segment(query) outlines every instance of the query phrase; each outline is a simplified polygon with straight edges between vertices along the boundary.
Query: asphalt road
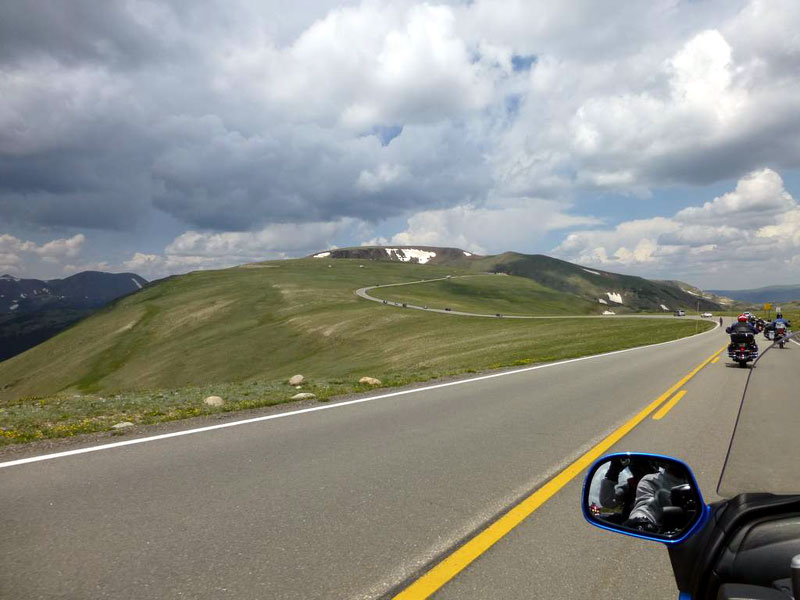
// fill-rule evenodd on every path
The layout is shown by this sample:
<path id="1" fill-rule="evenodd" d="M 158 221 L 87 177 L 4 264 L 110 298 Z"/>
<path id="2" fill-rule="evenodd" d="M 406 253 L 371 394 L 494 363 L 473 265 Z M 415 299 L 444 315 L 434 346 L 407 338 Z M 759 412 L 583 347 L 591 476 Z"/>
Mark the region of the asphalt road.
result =
<path id="1" fill-rule="evenodd" d="M 374 598 L 396 594 L 440 558 L 561 470 L 725 345 L 727 338 L 719 329 L 682 341 L 400 394 L 391 392 L 380 398 L 215 430 L 20 465 L 0 466 L 0 598 Z M 639 598 L 674 598 L 667 553 L 659 546 L 600 531 L 583 522 L 578 506 L 579 475 L 515 529 L 438 591 L 436 598 Z M 705 492 L 714 490 L 748 370 L 728 367 L 725 357 L 699 371 L 684 387 L 688 393 L 661 421 L 645 420 L 616 445 L 617 449 L 667 452 L 691 463 Z"/>

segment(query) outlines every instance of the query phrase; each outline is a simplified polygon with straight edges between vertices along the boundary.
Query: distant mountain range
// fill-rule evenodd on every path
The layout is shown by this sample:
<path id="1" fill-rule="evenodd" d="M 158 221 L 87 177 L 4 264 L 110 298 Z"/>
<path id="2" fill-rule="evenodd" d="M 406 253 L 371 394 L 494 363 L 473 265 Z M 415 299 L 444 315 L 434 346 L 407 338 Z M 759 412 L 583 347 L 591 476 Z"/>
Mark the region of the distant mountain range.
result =
<path id="1" fill-rule="evenodd" d="M 92 271 L 85 271 L 63 279 L 44 280 L 19 278 L 9 275 L 0 275 L 0 360 L 5 360 L 49 338 L 117 298 L 139 290 L 148 283 L 143 277 L 132 273 L 116 274 Z"/>
<path id="2" fill-rule="evenodd" d="M 762 304 L 768 302 L 779 302 L 800 301 L 800 284 L 798 285 L 770 286 L 756 289 L 736 290 L 717 290 L 712 292 L 729 297 L 741 302 Z"/>
<path id="3" fill-rule="evenodd" d="M 612 308 L 616 312 L 692 310 L 720 310 L 735 303 L 724 295 L 707 292 L 683 282 L 650 280 L 582 266 L 544 255 L 530 255 L 512 252 L 488 256 L 476 255 L 460 249 L 423 246 L 394 246 L 390 247 L 360 247 L 336 249 L 318 253 L 312 257 L 333 259 L 342 258 L 419 263 L 467 268 L 474 270 L 502 273 L 529 278 L 546 287 Z"/>

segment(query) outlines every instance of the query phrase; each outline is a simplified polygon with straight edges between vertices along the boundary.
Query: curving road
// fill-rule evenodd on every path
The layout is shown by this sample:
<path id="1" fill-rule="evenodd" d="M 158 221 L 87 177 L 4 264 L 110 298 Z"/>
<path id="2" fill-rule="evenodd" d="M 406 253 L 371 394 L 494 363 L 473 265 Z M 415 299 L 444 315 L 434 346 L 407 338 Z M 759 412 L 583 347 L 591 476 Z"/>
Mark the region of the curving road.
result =
<path id="1" fill-rule="evenodd" d="M 665 451 L 692 463 L 705 492 L 714 490 L 747 371 L 710 358 L 726 344 L 726 336 L 716 330 L 675 342 L 388 393 L 280 413 L 169 437 L 121 439 L 126 443 L 53 458 L 32 447 L 25 452 L 32 461 L 0 461 L 0 598 L 379 598 L 411 590 L 405 597 L 426 597 L 409 588 L 435 564 L 522 499 L 535 492 L 599 442 L 678 384 L 688 393 L 658 422 L 649 413 L 609 450 Z M 568 478 L 541 506 L 459 572 L 438 583 L 436 598 L 639 598 L 675 598 L 666 551 L 659 546 L 601 532 L 584 523 L 578 509 L 580 477 Z"/>
<path id="2" fill-rule="evenodd" d="M 604 315 L 552 315 L 546 316 L 524 315 L 514 315 L 495 313 L 489 314 L 440 309 L 406 303 L 395 302 L 375 297 L 369 294 L 371 290 L 428 283 L 450 279 L 480 277 L 484 275 L 464 275 L 461 276 L 427 279 L 408 282 L 370 286 L 357 289 L 354 293 L 361 298 L 388 306 L 419 310 L 436 313 L 474 317 L 492 318 L 523 319 L 607 319 L 611 317 L 638 318 L 661 318 L 672 317 L 672 314 L 659 314 L 655 315 L 639 314 Z M 702 319 L 698 316 L 687 316 L 691 319 Z"/>

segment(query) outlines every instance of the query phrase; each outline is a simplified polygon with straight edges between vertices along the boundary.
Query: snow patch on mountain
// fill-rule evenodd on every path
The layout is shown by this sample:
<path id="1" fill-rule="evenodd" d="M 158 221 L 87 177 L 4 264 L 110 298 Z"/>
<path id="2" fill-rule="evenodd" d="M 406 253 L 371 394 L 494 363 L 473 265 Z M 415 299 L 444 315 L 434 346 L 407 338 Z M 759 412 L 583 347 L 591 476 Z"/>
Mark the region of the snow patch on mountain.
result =
<path id="1" fill-rule="evenodd" d="M 139 289 L 142 289 L 143 287 L 135 278 L 131 278 L 131 282 L 132 280 L 134 284 L 138 286 Z"/>
<path id="2" fill-rule="evenodd" d="M 331 253 L 327 251 L 325 252 L 323 252 L 313 255 L 313 258 L 325 258 L 329 256 L 330 256 Z"/>
<path id="3" fill-rule="evenodd" d="M 589 273 L 592 274 L 596 275 L 600 275 L 600 273 L 599 272 L 584 268 L 583 269 L 584 271 Z"/>
<path id="4" fill-rule="evenodd" d="M 621 304 L 623 303 L 622 297 L 620 293 L 610 292 L 606 292 L 607 297 L 608 296 L 609 300 L 616 303 Z"/>
<path id="5" fill-rule="evenodd" d="M 384 248 L 389 257 L 393 257 L 402 262 L 410 262 L 415 259 L 418 264 L 426 264 L 428 261 L 436 256 L 436 252 L 409 248 Z"/>

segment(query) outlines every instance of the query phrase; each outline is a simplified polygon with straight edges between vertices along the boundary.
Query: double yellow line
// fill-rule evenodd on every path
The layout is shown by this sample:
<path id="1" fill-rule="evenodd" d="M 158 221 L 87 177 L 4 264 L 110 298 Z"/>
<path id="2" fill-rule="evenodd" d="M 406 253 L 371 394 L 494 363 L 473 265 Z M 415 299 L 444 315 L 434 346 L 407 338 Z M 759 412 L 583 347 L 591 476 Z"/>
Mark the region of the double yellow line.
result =
<path id="1" fill-rule="evenodd" d="M 676 391 L 692 378 L 724 350 L 725 346 L 705 360 L 646 407 L 550 480 L 477 535 L 458 548 L 395 596 L 393 600 L 419 600 L 427 598 L 433 594 L 506 535 L 580 473 L 587 468 L 646 418 Z"/>

